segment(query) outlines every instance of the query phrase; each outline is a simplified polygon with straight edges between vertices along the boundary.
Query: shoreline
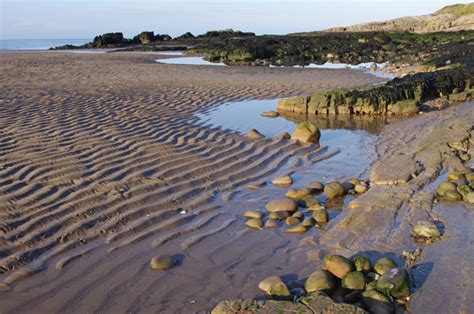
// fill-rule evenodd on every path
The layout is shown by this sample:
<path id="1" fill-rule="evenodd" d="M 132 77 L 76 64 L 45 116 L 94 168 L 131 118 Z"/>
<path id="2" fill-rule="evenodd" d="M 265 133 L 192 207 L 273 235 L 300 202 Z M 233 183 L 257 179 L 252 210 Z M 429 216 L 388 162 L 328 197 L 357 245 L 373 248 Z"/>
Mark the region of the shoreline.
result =
<path id="1" fill-rule="evenodd" d="M 229 190 L 253 176 L 252 183 L 279 173 L 285 154 L 297 154 L 305 149 L 289 143 L 252 142 L 232 132 L 194 126 L 189 122 L 196 112 L 202 112 L 224 101 L 253 98 L 292 96 L 319 89 L 327 90 L 339 86 L 359 86 L 375 83 L 377 79 L 361 73 L 318 70 L 302 73 L 296 69 L 214 68 L 162 66 L 150 69 L 148 62 L 156 56 L 130 54 L 74 55 L 19 54 L 16 58 L 0 54 L 4 69 L 0 83 L 6 86 L 5 100 L 14 107 L 0 117 L 0 122 L 8 126 L 2 139 L 8 152 L 0 158 L 8 158 L 7 169 L 0 169 L 2 178 L 22 182 L 13 202 L 3 203 L 10 212 L 22 215 L 22 205 L 39 218 L 46 214 L 41 208 L 42 204 L 54 205 L 55 198 L 69 189 L 71 200 L 78 199 L 71 209 L 64 205 L 50 209 L 63 211 L 72 218 L 61 230 L 74 231 L 68 236 L 76 241 L 87 240 L 85 244 L 45 261 L 49 269 L 12 285 L 12 292 L 0 294 L 1 305 L 6 312 L 22 312 L 32 307 L 57 312 L 67 309 L 72 312 L 128 310 L 210 310 L 210 303 L 234 297 L 253 298 L 258 294 L 256 283 L 268 274 L 277 274 L 304 276 L 314 270 L 323 253 L 361 251 L 370 249 L 401 254 L 400 249 L 413 246 L 406 234 L 410 218 L 408 207 L 398 208 L 399 202 L 386 203 L 397 194 L 405 207 L 410 205 L 405 195 L 421 195 L 417 185 L 425 186 L 431 176 L 439 174 L 439 161 L 428 159 L 426 155 L 442 146 L 439 134 L 449 129 L 450 136 L 457 137 L 467 131 L 461 126 L 450 130 L 451 124 L 466 124 L 472 117 L 472 104 L 449 107 L 453 117 L 447 117 L 447 111 L 430 113 L 394 123 L 385 128 L 382 136 L 375 144 L 376 161 L 371 169 L 371 180 L 377 181 L 381 168 L 390 167 L 399 175 L 411 168 L 393 162 L 407 160 L 396 156 L 400 151 L 426 158 L 426 171 L 403 187 L 375 187 L 355 201 L 354 208 L 342 212 L 325 232 L 300 238 L 289 238 L 277 233 L 255 233 L 247 229 L 238 217 L 242 209 L 238 202 L 249 200 L 257 205 L 283 192 L 275 190 L 267 196 L 257 191 L 228 196 L 230 201 L 219 200 L 219 206 L 232 208 L 230 216 L 206 204 L 207 191 L 227 186 Z M 185 228 L 186 220 L 163 224 L 165 216 L 156 215 L 154 207 L 195 209 L 202 214 L 197 230 L 181 243 L 171 238 L 156 249 L 150 249 L 150 243 L 159 239 L 159 230 L 142 241 L 140 237 L 151 225 L 163 226 L 164 231 Z M 16 246 L 36 248 L 48 244 L 48 236 L 41 240 L 42 231 L 53 230 L 47 220 L 8 230 L 7 236 L 16 234 L 34 241 Z M 167 274 L 150 274 L 147 263 L 157 252 L 175 253 L 184 254 L 183 264 Z M 83 218 L 73 218 L 76 213 L 87 215 L 87 210 L 109 213 L 93 222 L 107 228 L 84 228 Z M 135 173 L 147 173 L 154 164 L 163 167 L 162 178 L 132 180 Z M 372 213 L 385 212 L 386 218 L 377 217 L 376 242 L 366 229 Z M 60 162 L 48 170 L 48 162 L 24 145 L 34 145 Z M 419 295 L 418 304 L 426 305 L 435 285 L 428 282 L 429 288 Z M 109 181 L 106 171 L 110 171 L 128 184 L 116 185 Z M 399 230 L 390 219 L 398 210 L 397 219 L 407 216 Z M 8 190 L 13 184 L 5 181 L 1 202 L 9 200 Z M 423 259 L 439 259 L 435 251 L 423 250 Z M 105 239 L 113 244 L 104 244 L 84 255 L 79 254 Z M 17 65 L 33 65 L 28 71 L 31 77 L 23 81 L 19 79 L 26 70 Z M 187 280 L 204 281 L 199 288 L 177 282 Z M 203 179 L 198 190 L 188 182 L 195 176 Z M 387 241 L 386 236 L 395 230 L 402 240 Z M 107 253 L 114 246 L 135 239 L 122 249 Z M 69 257 L 62 270 L 53 269 L 65 257 Z M 22 103 L 35 103 L 39 110 L 23 107 Z M 245 174 L 234 164 L 232 158 L 249 171 Z M 47 126 L 46 135 L 36 126 L 37 122 Z M 395 138 L 408 137 L 405 147 Z M 175 202 L 176 196 L 183 197 L 187 205 Z M 435 129 L 431 126 L 444 120 L 443 128 Z M 191 248 L 189 252 L 182 252 L 183 243 Z M 36 192 L 32 184 L 45 184 Z M 25 233 L 31 231 L 37 232 L 37 239 Z M 65 115 L 48 117 L 52 112 L 60 112 Z M 81 191 L 78 187 L 92 187 L 92 191 Z M 17 92 L 23 88 L 28 92 L 19 97 Z M 182 161 L 185 172 L 174 164 Z M 30 121 L 19 113 L 31 113 Z M 46 195 L 39 205 L 35 197 Z M 249 267 L 255 267 L 251 272 L 238 272 Z M 222 170 L 222 178 L 216 175 L 216 168 Z M 128 208 L 114 198 L 122 198 Z M 53 183 L 59 190 L 48 190 Z M 427 128 L 433 131 L 427 135 L 423 133 Z M 284 156 L 269 157 L 276 152 Z M 426 143 L 435 138 L 437 144 Z M 85 181 L 84 173 L 92 173 Z M 174 196 L 167 198 L 170 188 Z M 102 177 L 104 184 L 95 184 Z M 235 253 L 229 248 L 241 248 Z M 22 143 L 27 136 L 31 142 Z M 448 158 L 446 164 L 455 163 Z"/>

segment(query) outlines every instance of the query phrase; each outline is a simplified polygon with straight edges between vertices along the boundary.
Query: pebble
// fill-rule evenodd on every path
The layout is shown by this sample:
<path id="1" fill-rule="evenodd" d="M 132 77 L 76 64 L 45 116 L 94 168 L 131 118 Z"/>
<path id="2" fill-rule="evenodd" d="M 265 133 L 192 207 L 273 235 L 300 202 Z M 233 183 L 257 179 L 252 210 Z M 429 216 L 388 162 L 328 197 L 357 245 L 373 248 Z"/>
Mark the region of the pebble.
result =
<path id="1" fill-rule="evenodd" d="M 166 270 L 171 268 L 174 267 L 174 262 L 172 257 L 168 255 L 164 255 L 160 256 L 157 256 L 152 258 L 150 262 L 150 267 L 154 270 Z"/>
<path id="2" fill-rule="evenodd" d="M 263 213 L 262 213 L 258 211 L 252 210 L 248 210 L 244 213 L 244 217 L 249 218 L 254 218 L 259 219 L 263 218 Z"/>
<path id="3" fill-rule="evenodd" d="M 291 176 L 287 175 L 281 175 L 283 176 L 279 176 L 273 179 L 272 182 L 273 185 L 282 186 L 288 186 L 293 184 L 293 180 L 292 180 Z"/>
<path id="4" fill-rule="evenodd" d="M 273 212 L 278 211 L 282 211 L 295 212 L 297 209 L 297 204 L 294 200 L 287 198 L 281 198 L 283 199 L 278 199 L 268 202 L 265 207 L 267 211 Z"/>
<path id="5" fill-rule="evenodd" d="M 263 221 L 261 219 L 251 218 L 253 219 L 249 219 L 246 223 L 246 227 L 247 226 L 251 228 L 260 229 L 263 227 Z"/>

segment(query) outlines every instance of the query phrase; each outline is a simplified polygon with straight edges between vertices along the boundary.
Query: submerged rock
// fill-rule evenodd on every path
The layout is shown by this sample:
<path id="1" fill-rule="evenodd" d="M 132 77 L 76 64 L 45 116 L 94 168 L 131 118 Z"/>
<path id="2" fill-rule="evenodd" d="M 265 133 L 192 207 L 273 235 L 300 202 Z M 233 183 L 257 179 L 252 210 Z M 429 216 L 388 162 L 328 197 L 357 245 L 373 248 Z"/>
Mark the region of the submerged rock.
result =
<path id="1" fill-rule="evenodd" d="M 319 130 L 316 126 L 311 123 L 307 121 L 306 121 L 299 124 L 294 132 L 291 137 L 291 139 L 300 141 L 304 143 L 318 143 L 321 135 Z"/>
<path id="2" fill-rule="evenodd" d="M 325 270 L 317 270 L 310 275 L 306 281 L 305 288 L 307 292 L 321 291 L 330 292 L 336 288 L 336 283 L 335 279 L 331 273 Z"/>
<path id="3" fill-rule="evenodd" d="M 388 271 L 394 268 L 397 268 L 397 265 L 393 259 L 389 258 L 382 258 L 378 260 L 377 261 L 374 265 L 374 270 L 380 275 L 382 275 Z"/>
<path id="4" fill-rule="evenodd" d="M 283 199 L 278 199 L 268 202 L 265 207 L 267 211 L 274 212 L 278 212 L 282 211 L 293 212 L 297 210 L 297 205 L 296 201 L 293 200 L 288 198 L 281 198 Z"/>
<path id="5" fill-rule="evenodd" d="M 266 117 L 275 118 L 279 116 L 280 114 L 278 112 L 274 111 L 267 111 L 269 112 L 264 112 L 260 114 L 262 117 Z"/>
<path id="6" fill-rule="evenodd" d="M 163 255 L 161 256 L 157 256 L 152 258 L 150 262 L 150 265 L 151 269 L 156 270 L 166 270 L 171 268 L 175 266 L 174 261 L 172 257 L 168 255 Z"/>
<path id="7" fill-rule="evenodd" d="M 410 294 L 410 281 L 408 273 L 405 269 L 401 268 L 394 268 L 382 275 L 377 282 L 375 289 L 380 292 L 384 293 L 385 295 L 393 297 L 399 299 L 408 297 Z"/>
<path id="8" fill-rule="evenodd" d="M 420 237 L 428 239 L 438 238 L 442 236 L 439 230 L 435 224 L 429 221 L 419 221 L 414 225 L 413 230 L 413 235 L 417 237 Z"/>
<path id="9" fill-rule="evenodd" d="M 279 176 L 273 179 L 272 182 L 273 185 L 288 186 L 292 184 L 293 182 L 291 176 L 287 175 L 281 175 L 283 176 Z"/>
<path id="10" fill-rule="evenodd" d="M 285 283 L 278 277 L 277 276 L 273 276 L 267 278 L 263 280 L 258 284 L 258 288 L 263 291 L 268 295 L 274 298 L 279 299 L 286 299 L 290 297 L 291 295 L 289 290 Z"/>
<path id="11" fill-rule="evenodd" d="M 363 273 L 358 271 L 348 273 L 342 280 L 341 285 L 342 288 L 353 290 L 364 290 L 366 282 Z"/>
<path id="12" fill-rule="evenodd" d="M 330 198 L 328 199 L 333 199 L 338 197 L 342 197 L 345 193 L 345 189 L 344 189 L 343 185 L 338 182 L 331 182 L 327 184 L 326 184 L 324 188 L 324 193 Z"/>
<path id="13" fill-rule="evenodd" d="M 353 267 L 351 261 L 345 257 L 344 257 L 340 255 L 329 255 L 325 257 L 324 256 L 323 263 L 324 267 L 331 273 L 335 276 L 340 279 L 344 278 L 347 274 L 353 271 Z"/>

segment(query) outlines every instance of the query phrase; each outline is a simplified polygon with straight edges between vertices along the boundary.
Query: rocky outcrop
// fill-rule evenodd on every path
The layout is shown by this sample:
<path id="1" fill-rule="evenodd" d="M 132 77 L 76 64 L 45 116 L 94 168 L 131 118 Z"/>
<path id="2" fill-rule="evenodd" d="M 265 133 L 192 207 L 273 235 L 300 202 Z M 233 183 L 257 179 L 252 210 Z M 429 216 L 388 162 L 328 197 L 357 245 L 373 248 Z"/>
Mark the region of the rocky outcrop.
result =
<path id="1" fill-rule="evenodd" d="M 154 32 L 150 31 L 147 31 L 143 32 L 134 37 L 133 40 L 135 43 L 144 44 L 146 44 L 145 45 L 155 41 L 155 37 Z"/>
<path id="2" fill-rule="evenodd" d="M 327 32 L 371 32 L 376 31 L 399 32 L 424 33 L 441 32 L 448 32 L 464 30 L 474 30 L 474 3 L 450 6 L 446 7 L 432 14 L 413 17 L 404 17 L 385 21 L 366 23 L 345 27 L 339 27 L 328 29 Z"/>
<path id="3" fill-rule="evenodd" d="M 129 40 L 125 39 L 122 32 L 117 32 L 115 33 L 106 33 L 102 35 L 99 35 L 95 37 L 91 44 L 94 48 L 106 48 L 111 46 L 122 45 L 129 43 Z"/>
<path id="4" fill-rule="evenodd" d="M 330 313 L 353 314 L 366 313 L 363 309 L 349 304 L 340 304 L 336 303 L 329 297 L 314 293 L 304 297 L 300 298 L 295 302 L 286 301 L 264 300 L 259 301 L 251 300 L 230 300 L 221 302 L 212 310 L 211 314 L 230 314 L 239 313 L 243 314 L 260 313 L 306 313 L 310 314 L 317 313 Z"/>
<path id="5" fill-rule="evenodd" d="M 366 89 L 342 90 L 315 93 L 311 95 L 280 100 L 278 104 L 278 111 L 312 115 L 331 114 L 363 114 L 372 115 L 393 114 L 400 115 L 417 113 L 420 109 L 423 102 L 439 98 L 445 98 L 454 102 L 465 101 L 471 99 L 473 91 L 474 69 L 457 69 L 455 70 L 446 70 L 427 73 L 420 73 L 391 81 L 383 85 Z"/>

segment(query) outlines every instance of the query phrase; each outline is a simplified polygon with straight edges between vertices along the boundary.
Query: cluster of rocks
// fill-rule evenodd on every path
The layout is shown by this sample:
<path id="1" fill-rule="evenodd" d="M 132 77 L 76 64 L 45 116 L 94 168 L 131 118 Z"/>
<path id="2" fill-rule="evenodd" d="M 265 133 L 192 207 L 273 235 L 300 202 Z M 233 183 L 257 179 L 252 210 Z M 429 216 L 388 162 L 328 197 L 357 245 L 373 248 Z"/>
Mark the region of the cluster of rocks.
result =
<path id="1" fill-rule="evenodd" d="M 329 255 L 324 257 L 323 262 L 324 269 L 315 270 L 304 282 L 295 281 L 286 283 L 276 276 L 269 277 L 261 281 L 257 286 L 270 298 L 276 300 L 295 300 L 299 303 L 309 295 L 321 295 L 328 296 L 338 303 L 348 303 L 367 310 L 372 313 L 393 313 L 399 308 L 403 310 L 411 292 L 410 276 L 406 269 L 398 267 L 397 263 L 392 258 L 380 258 L 373 265 L 368 257 L 360 255 L 355 256 L 351 259 L 338 255 Z M 223 309 L 222 304 L 215 308 Z"/>
<path id="2" fill-rule="evenodd" d="M 411 114 L 419 112 L 424 102 L 435 99 L 443 99 L 452 102 L 470 101 L 474 92 L 474 88 L 471 82 L 474 82 L 474 69 L 457 69 L 455 70 L 443 70 L 426 73 L 420 73 L 393 80 L 383 85 L 369 88 L 361 88 L 350 90 L 338 90 L 326 92 L 318 92 L 308 96 L 302 96 L 279 100 L 277 110 L 283 112 L 292 112 L 300 114 L 320 115 L 333 114 L 362 114 L 373 115 L 394 114 L 398 115 L 405 114 Z"/>
<path id="3" fill-rule="evenodd" d="M 305 122 L 298 123 L 296 128 L 292 135 L 286 132 L 276 137 L 276 139 L 281 140 L 287 140 L 289 139 L 298 141 L 302 143 L 319 143 L 321 135 L 320 131 L 315 125 L 307 121 L 303 121 Z M 262 139 L 266 137 L 255 129 L 248 130 L 247 136 L 251 139 Z"/>
<path id="4" fill-rule="evenodd" d="M 448 173 L 447 179 L 449 180 L 440 183 L 437 188 L 436 193 L 439 198 L 445 201 L 454 202 L 463 200 L 464 202 L 474 204 L 474 172 L 472 167 L 466 166 L 461 166 Z M 468 137 L 460 141 L 452 141 L 447 143 L 447 144 L 458 158 L 463 162 L 467 162 L 471 160 L 471 147 L 470 138 Z"/>
<path id="5" fill-rule="evenodd" d="M 248 219 L 246 225 L 251 228 L 259 229 L 266 228 L 275 228 L 280 226 L 282 221 L 288 227 L 285 232 L 292 233 L 303 233 L 310 228 L 316 227 L 318 228 L 329 221 L 329 215 L 326 207 L 314 196 L 320 194 L 330 200 L 341 197 L 349 193 L 353 194 L 366 192 L 368 188 L 368 183 L 355 178 L 343 183 L 335 182 L 330 182 L 326 184 L 319 182 L 312 182 L 306 187 L 298 189 L 289 189 L 285 194 L 285 198 L 277 199 L 268 202 L 265 207 L 266 212 L 258 210 L 247 210 L 243 215 Z M 292 185 L 293 181 L 289 175 L 286 175 L 277 177 L 272 180 L 273 185 L 281 187 L 288 187 Z"/>

